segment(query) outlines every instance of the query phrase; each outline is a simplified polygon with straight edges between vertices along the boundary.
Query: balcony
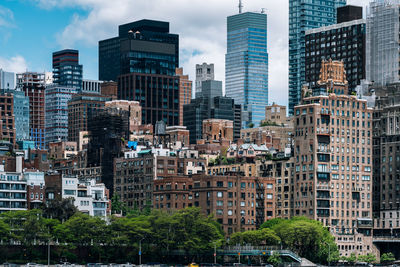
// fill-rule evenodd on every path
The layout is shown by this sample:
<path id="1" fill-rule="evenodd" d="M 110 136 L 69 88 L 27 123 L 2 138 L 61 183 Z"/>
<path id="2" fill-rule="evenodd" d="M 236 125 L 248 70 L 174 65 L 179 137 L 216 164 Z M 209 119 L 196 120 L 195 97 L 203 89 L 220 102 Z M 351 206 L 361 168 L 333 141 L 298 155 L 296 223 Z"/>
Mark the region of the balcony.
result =
<path id="1" fill-rule="evenodd" d="M 321 116 L 330 116 L 331 115 L 330 110 L 321 110 L 320 113 Z"/>
<path id="2" fill-rule="evenodd" d="M 324 191 L 328 190 L 329 191 L 330 189 L 329 185 L 317 185 L 316 188 L 318 190 L 326 190 Z"/>

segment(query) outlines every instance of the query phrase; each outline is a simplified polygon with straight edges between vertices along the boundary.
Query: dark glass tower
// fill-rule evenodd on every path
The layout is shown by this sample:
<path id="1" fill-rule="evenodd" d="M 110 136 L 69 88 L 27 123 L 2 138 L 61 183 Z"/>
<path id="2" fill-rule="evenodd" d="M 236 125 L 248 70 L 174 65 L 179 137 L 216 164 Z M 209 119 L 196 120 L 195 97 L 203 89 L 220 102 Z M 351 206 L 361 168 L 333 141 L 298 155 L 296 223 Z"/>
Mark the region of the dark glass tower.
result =
<path id="1" fill-rule="evenodd" d="M 179 35 L 169 33 L 169 23 L 167 22 L 148 20 L 141 20 L 119 26 L 119 36 L 113 38 L 99 41 L 99 80 L 110 80 L 117 81 L 118 76 L 131 73 L 166 75 L 172 76 L 175 75 L 175 69 L 179 64 Z"/>
<path id="2" fill-rule="evenodd" d="M 53 75 L 54 83 L 59 85 L 75 87 L 79 93 L 82 89 L 82 76 L 83 68 L 81 64 L 79 64 L 79 51 L 71 49 L 67 49 L 59 51 L 53 53 Z"/>
<path id="3" fill-rule="evenodd" d="M 334 0 L 314 1 L 290 0 L 289 3 L 289 114 L 293 116 L 294 106 L 300 102 L 301 88 L 302 85 L 305 81 L 305 32 L 311 29 L 318 28 L 336 23 L 336 8 L 346 5 L 346 0 Z"/>

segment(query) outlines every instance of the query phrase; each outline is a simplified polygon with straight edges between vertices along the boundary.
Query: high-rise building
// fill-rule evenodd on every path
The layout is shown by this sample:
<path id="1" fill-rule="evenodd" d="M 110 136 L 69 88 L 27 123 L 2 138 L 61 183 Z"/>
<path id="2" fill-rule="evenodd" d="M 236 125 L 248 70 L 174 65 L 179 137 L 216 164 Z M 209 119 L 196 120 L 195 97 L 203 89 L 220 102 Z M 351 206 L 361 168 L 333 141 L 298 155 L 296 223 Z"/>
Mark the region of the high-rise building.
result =
<path id="1" fill-rule="evenodd" d="M 134 73 L 165 75 L 171 76 L 175 75 L 175 70 L 179 64 L 179 35 L 169 33 L 169 23 L 160 21 L 148 20 L 144 19 L 119 26 L 119 35 L 113 38 L 99 41 L 99 79 L 105 81 L 117 81 L 119 75 Z"/>
<path id="2" fill-rule="evenodd" d="M 375 0 L 370 3 L 369 13 L 367 16 L 367 29 L 366 56 L 367 60 L 366 64 L 367 80 L 374 83 L 376 85 L 384 85 L 399 81 L 399 58 L 400 60 L 399 51 L 400 44 L 399 41 L 399 35 L 400 31 L 399 24 L 399 9 L 400 1 L 396 0 L 384 1 L 379 1 Z"/>
<path id="3" fill-rule="evenodd" d="M 196 64 L 196 77 L 195 92 L 195 96 L 193 97 L 198 97 L 198 93 L 199 95 L 202 91 L 202 82 L 205 81 L 210 80 L 214 80 L 214 64 L 210 64 L 205 63 L 201 64 Z"/>
<path id="4" fill-rule="evenodd" d="M 154 124 L 158 121 L 162 120 L 169 125 L 180 125 L 179 117 L 180 109 L 180 94 L 179 77 L 175 76 L 171 76 L 152 74 L 131 73 L 131 74 L 122 75 L 118 77 L 118 99 L 133 101 L 138 101 L 142 107 L 142 124 Z"/>
<path id="5" fill-rule="evenodd" d="M 68 103 L 68 141 L 80 142 L 79 141 L 80 132 L 88 131 L 88 123 L 98 112 L 104 108 L 106 101 L 112 101 L 111 97 L 101 96 L 103 95 L 83 94 L 76 94 L 72 98 Z"/>
<path id="6" fill-rule="evenodd" d="M 82 90 L 82 77 L 83 67 L 79 63 L 79 51 L 71 49 L 66 49 L 60 51 L 54 52 L 52 57 L 53 63 L 53 82 L 58 85 L 65 86 L 75 87 L 78 93 Z"/>
<path id="7" fill-rule="evenodd" d="M 194 99 L 192 99 L 190 104 L 184 105 L 183 110 L 183 125 L 186 126 L 190 133 L 190 143 L 195 144 L 197 140 L 202 139 L 202 130 L 203 120 L 208 119 L 222 119 L 229 120 L 234 122 L 234 141 L 240 137 L 241 121 L 241 106 L 235 102 L 235 100 L 229 97 L 222 97 L 222 82 L 213 80 L 202 81 L 202 93 Z"/>
<path id="8" fill-rule="evenodd" d="M 345 76 L 345 70 L 342 62 L 325 62 L 321 71 L 320 90 L 316 90 L 316 95 L 311 95 L 307 88 L 303 86 L 302 100 L 301 104 L 295 107 L 294 124 L 294 153 L 295 161 L 294 184 L 294 216 L 305 216 L 319 221 L 329 228 L 335 239 L 341 255 L 348 256 L 352 253 L 361 254 L 365 251 L 375 252 L 372 242 L 372 143 L 372 109 L 367 107 L 367 101 L 358 99 L 354 96 L 348 96 L 347 84 L 343 83 Z"/>
<path id="9" fill-rule="evenodd" d="M 125 140 L 129 140 L 129 111 L 112 106 L 110 106 L 101 111 L 91 119 L 88 122 L 88 128 L 90 139 L 88 146 L 87 159 L 88 166 L 93 167 L 97 166 L 101 167 L 101 181 L 112 193 L 114 189 L 113 175 L 114 165 L 113 163 L 115 158 L 119 157 L 125 144 Z"/>
<path id="10" fill-rule="evenodd" d="M 30 126 L 30 139 L 35 142 L 36 148 L 41 149 L 45 148 L 45 73 L 27 72 L 25 73 L 17 74 L 17 89 L 22 91 L 26 94 L 24 95 L 29 97 L 29 106 L 30 116 L 29 120 Z"/>
<path id="11" fill-rule="evenodd" d="M 356 85 L 360 85 L 361 81 L 366 78 L 366 58 L 365 56 L 366 46 L 365 42 L 366 38 L 366 21 L 362 19 L 362 7 L 351 6 L 351 10 L 360 15 L 360 17 L 352 16 L 355 20 L 348 21 L 342 12 L 347 12 L 349 7 L 345 6 L 337 10 L 337 14 L 344 22 L 306 31 L 305 40 L 305 82 L 309 84 L 310 88 L 316 87 L 320 72 L 322 60 L 327 60 L 329 59 L 343 61 L 349 86 L 350 92 L 355 92 Z"/>
<path id="12" fill-rule="evenodd" d="M 64 141 L 68 141 L 68 103 L 77 92 L 74 87 L 57 85 L 58 84 L 54 84 L 46 87 L 45 92 L 45 118 L 46 136 L 45 140 L 47 145 L 51 142 Z"/>
<path id="13" fill-rule="evenodd" d="M 233 98 L 237 104 L 241 104 L 244 117 L 242 121 L 243 127 L 249 127 L 252 123 L 257 127 L 264 118 L 265 112 L 265 107 L 268 103 L 268 62 L 267 39 L 267 14 L 263 13 L 245 12 L 227 17 L 227 52 L 225 60 L 225 64 L 226 96 Z"/>
<path id="14" fill-rule="evenodd" d="M 400 190 L 399 186 L 400 172 L 400 83 L 383 86 L 373 86 L 371 87 L 376 95 L 375 106 L 373 118 L 373 150 L 372 152 L 374 164 L 373 173 L 373 190 L 374 194 L 373 199 L 373 209 L 375 218 L 379 218 L 378 222 L 375 226 L 374 233 L 379 233 L 381 235 L 391 236 L 400 234 L 400 218 L 399 214 L 400 210 Z"/>
<path id="15" fill-rule="evenodd" d="M 294 106 L 300 102 L 301 94 L 301 87 L 305 81 L 305 31 L 315 28 L 318 28 L 336 23 L 336 8 L 346 5 L 346 0 L 307 1 L 299 0 L 291 0 L 289 3 L 289 114 L 293 116 Z"/>
<path id="16" fill-rule="evenodd" d="M 14 97 L 12 93 L 10 93 L 4 92 L 0 94 L 0 135 L 1 140 L 10 142 L 13 146 L 15 146 L 16 138 L 15 119 L 14 112 L 14 101 L 13 99 Z"/>
<path id="17" fill-rule="evenodd" d="M 24 92 L 16 90 L 3 90 L 2 93 L 9 93 L 13 95 L 13 107 L 16 133 L 15 137 L 16 141 L 20 141 L 29 140 L 30 138 L 29 124 L 30 120 L 29 103 L 29 97 L 25 96 Z"/>
<path id="18" fill-rule="evenodd" d="M 157 121 L 162 120 L 169 125 L 179 125 L 180 91 L 179 77 L 175 76 L 179 61 L 179 35 L 169 33 L 169 23 L 167 22 L 148 20 L 141 20 L 119 26 L 119 36 L 111 39 L 105 40 L 99 42 L 99 76 L 100 80 L 111 80 L 118 81 L 118 99 L 133 101 L 139 101 L 142 108 L 142 118 L 143 124 L 155 124 Z"/>
<path id="19" fill-rule="evenodd" d="M 192 81 L 190 80 L 188 75 L 184 75 L 183 72 L 183 68 L 177 68 L 176 71 L 176 75 L 180 77 L 179 84 L 179 95 L 180 93 L 179 102 L 179 117 L 180 125 L 183 125 L 183 105 L 188 104 L 190 103 L 192 96 Z"/>
<path id="20" fill-rule="evenodd" d="M 0 69 L 0 89 L 15 89 L 15 73 L 11 72 L 7 72 L 2 69 Z"/>

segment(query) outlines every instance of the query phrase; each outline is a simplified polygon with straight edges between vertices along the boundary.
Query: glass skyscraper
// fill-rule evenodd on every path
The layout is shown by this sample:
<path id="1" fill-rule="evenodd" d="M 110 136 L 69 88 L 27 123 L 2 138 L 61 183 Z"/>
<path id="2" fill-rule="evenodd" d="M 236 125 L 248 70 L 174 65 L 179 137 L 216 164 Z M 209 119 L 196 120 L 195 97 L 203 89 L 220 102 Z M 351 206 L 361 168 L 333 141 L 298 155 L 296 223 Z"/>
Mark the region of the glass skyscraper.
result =
<path id="1" fill-rule="evenodd" d="M 305 32 L 308 30 L 325 26 L 336 24 L 336 8 L 342 6 L 346 5 L 346 0 L 290 0 L 289 3 L 289 114 L 293 116 L 294 106 L 300 102 L 301 88 L 302 85 L 305 81 Z"/>
<path id="2" fill-rule="evenodd" d="M 252 123 L 256 126 L 260 125 L 261 120 L 265 119 L 265 107 L 268 103 L 268 63 L 267 40 L 267 16 L 265 13 L 245 12 L 227 17 L 227 40 L 226 69 L 226 95 L 234 99 L 236 104 L 241 104 L 243 113 L 242 126 L 246 128 Z"/>

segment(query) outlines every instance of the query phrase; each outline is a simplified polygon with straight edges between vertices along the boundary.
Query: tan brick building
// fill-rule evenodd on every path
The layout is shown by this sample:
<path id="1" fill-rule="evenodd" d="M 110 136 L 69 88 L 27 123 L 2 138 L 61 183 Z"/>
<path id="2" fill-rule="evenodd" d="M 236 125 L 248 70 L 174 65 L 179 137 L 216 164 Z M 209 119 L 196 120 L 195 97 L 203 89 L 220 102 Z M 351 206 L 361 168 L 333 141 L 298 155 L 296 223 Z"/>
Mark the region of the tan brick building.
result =
<path id="1" fill-rule="evenodd" d="M 265 107 L 265 122 L 274 123 L 279 125 L 286 124 L 287 124 L 288 119 L 286 115 L 286 106 L 284 106 L 273 103 L 272 105 L 268 106 Z"/>
<path id="2" fill-rule="evenodd" d="M 188 75 L 184 75 L 183 72 L 183 68 L 176 68 L 176 75 L 180 77 L 179 84 L 179 119 L 180 125 L 183 125 L 183 105 L 190 104 L 190 103 L 192 96 L 192 81 L 190 80 Z"/>
<path id="3" fill-rule="evenodd" d="M 15 120 L 14 111 L 14 101 L 13 94 L 9 93 L 3 93 L 1 94 L 0 95 L 0 136 L 1 140 L 7 141 L 10 142 L 15 148 L 16 136 Z"/>
<path id="4" fill-rule="evenodd" d="M 336 61 L 333 66 L 327 66 L 323 64 L 321 77 L 325 79 L 318 82 L 321 86 L 319 96 L 312 96 L 308 91 L 303 91 L 302 103 L 295 107 L 295 134 L 294 154 L 295 158 L 294 191 L 294 216 L 306 216 L 312 219 L 318 220 L 330 228 L 335 237 L 341 254 L 349 256 L 353 251 L 357 254 L 364 254 L 372 249 L 372 155 L 372 109 L 367 108 L 367 102 L 352 96 L 344 95 L 347 91 L 347 83 L 335 76 L 329 76 L 339 72 L 344 76 L 345 74 L 342 61 L 339 68 Z"/>
<path id="5" fill-rule="evenodd" d="M 109 101 L 105 102 L 105 109 L 110 108 L 115 108 L 127 111 L 129 112 L 129 129 L 131 132 L 134 130 L 134 126 L 137 126 L 142 124 L 142 109 L 139 103 L 140 102 L 135 101 L 119 100 L 111 100 L 113 101 Z"/>
<path id="6" fill-rule="evenodd" d="M 207 120 L 203 120 L 202 135 L 203 139 L 207 142 L 211 142 L 216 141 L 223 143 L 221 142 L 232 142 L 233 140 L 233 121 L 220 119 L 205 119 Z"/>
<path id="7" fill-rule="evenodd" d="M 225 233 L 229 235 L 234 232 L 248 230 L 254 230 L 266 220 L 274 218 L 275 214 L 275 180 L 270 178 L 243 177 L 235 173 L 229 173 L 220 176 L 196 175 L 189 177 L 169 177 L 155 181 L 154 201 L 155 207 L 161 209 L 169 211 L 189 206 L 200 207 L 203 212 L 207 215 L 213 214 L 217 220 L 222 226 Z"/>

